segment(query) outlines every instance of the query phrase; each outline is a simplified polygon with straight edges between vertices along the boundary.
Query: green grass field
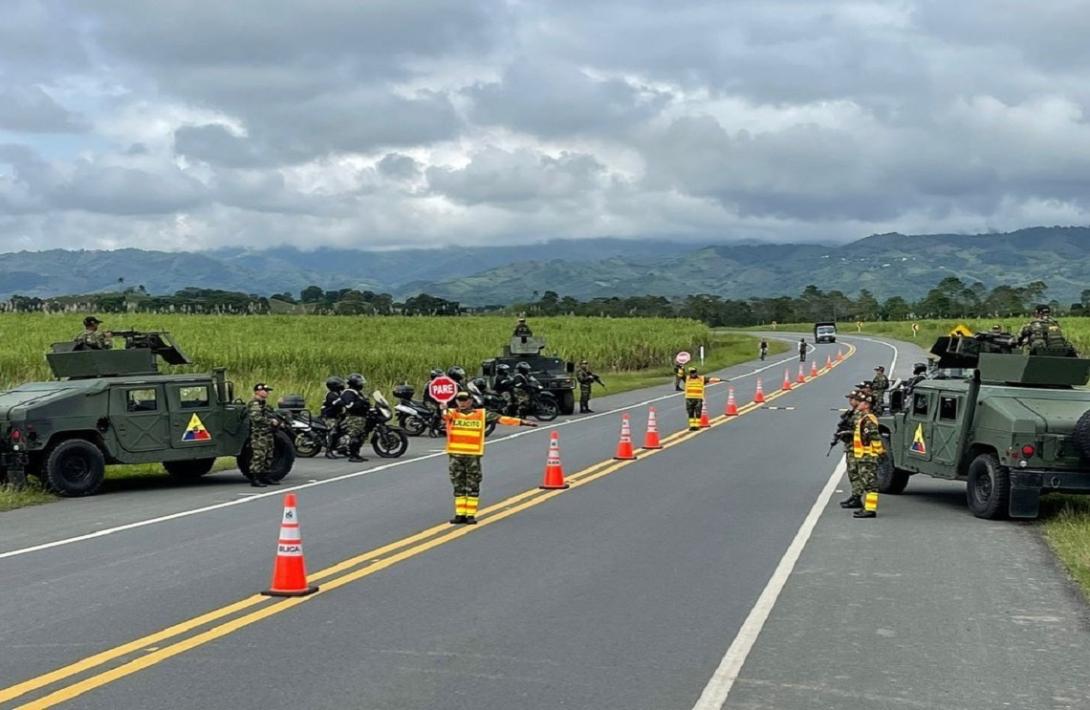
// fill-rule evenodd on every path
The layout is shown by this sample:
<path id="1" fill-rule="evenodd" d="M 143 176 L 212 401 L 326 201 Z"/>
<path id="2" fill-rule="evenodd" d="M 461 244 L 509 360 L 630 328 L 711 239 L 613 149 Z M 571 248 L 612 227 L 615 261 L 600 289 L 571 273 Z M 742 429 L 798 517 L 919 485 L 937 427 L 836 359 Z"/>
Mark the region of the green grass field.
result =
<path id="1" fill-rule="evenodd" d="M 104 327 L 113 330 L 167 330 L 195 364 L 170 371 L 205 371 L 218 366 L 226 367 L 240 397 L 248 397 L 253 382 L 266 381 L 275 388 L 274 395 L 301 393 L 315 409 L 325 394 L 324 381 L 328 375 L 361 372 L 368 378 L 368 391 L 379 388 L 388 396 L 392 385 L 407 380 L 420 392 L 429 369 L 459 364 L 472 374 L 479 371 L 481 360 L 497 355 L 512 331 L 511 317 L 403 317 L 138 315 L 110 317 Z M 669 381 L 673 355 L 681 349 L 696 353 L 703 344 L 707 353 L 706 370 L 719 369 L 756 357 L 756 340 L 744 335 L 715 333 L 699 322 L 676 319 L 630 319 L 557 317 L 533 319 L 530 325 L 549 342 L 548 354 L 572 360 L 587 359 L 607 384 L 607 389 L 593 388 L 596 397 Z M 0 338 L 6 345 L 0 352 L 0 388 L 51 377 L 43 356 L 52 342 L 69 340 L 82 329 L 81 315 L 4 314 L 0 316 Z M 127 484 L 137 486 L 166 476 L 158 465 L 111 466 L 107 479 L 130 479 Z M 17 492 L 0 486 L 0 510 L 50 499 L 49 494 L 35 488 Z M 217 469 L 234 467 L 230 459 L 219 461 Z M 772 352 L 784 351 L 788 346 L 774 341 Z"/>

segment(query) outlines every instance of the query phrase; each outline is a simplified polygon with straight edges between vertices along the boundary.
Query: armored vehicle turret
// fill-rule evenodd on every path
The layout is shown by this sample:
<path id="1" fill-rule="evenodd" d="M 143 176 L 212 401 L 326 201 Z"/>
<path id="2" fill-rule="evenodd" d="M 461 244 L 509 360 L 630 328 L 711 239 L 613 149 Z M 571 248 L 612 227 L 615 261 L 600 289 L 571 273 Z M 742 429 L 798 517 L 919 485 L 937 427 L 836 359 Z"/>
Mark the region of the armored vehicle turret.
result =
<path id="1" fill-rule="evenodd" d="M 1012 335 L 979 332 L 973 336 L 940 337 L 930 351 L 935 359 L 929 375 L 908 390 L 891 391 L 891 412 L 879 419 L 890 457 L 879 470 L 879 491 L 900 494 L 912 474 L 967 481 L 967 505 L 975 516 L 986 518 L 1032 518 L 1038 515 L 1039 495 L 1050 492 L 1090 493 L 1090 391 L 1085 386 L 1090 376 L 1090 359 L 1049 355 L 1026 355 L 1016 351 Z"/>
<path id="2" fill-rule="evenodd" d="M 483 361 L 481 369 L 483 375 L 490 378 L 494 377 L 497 364 L 508 364 L 513 371 L 519 362 L 525 362 L 530 365 L 532 374 L 546 390 L 556 397 L 561 413 L 573 414 L 575 403 L 574 390 L 575 386 L 573 374 L 575 367 L 574 362 L 542 355 L 547 343 L 543 337 L 516 335 L 511 337 L 500 356 Z"/>
<path id="3" fill-rule="evenodd" d="M 168 333 L 130 331 L 113 335 L 125 339 L 125 348 L 106 350 L 79 349 L 70 342 L 56 343 L 45 357 L 57 380 L 24 384 L 0 393 L 0 476 L 19 485 L 28 473 L 37 476 L 46 487 L 63 496 L 92 495 L 101 486 L 107 464 L 160 463 L 173 478 L 194 479 L 210 471 L 218 457 L 236 457 L 240 469 L 247 472 L 250 453 L 248 444 L 249 428 L 245 405 L 235 397 L 234 388 L 221 367 L 209 373 L 160 374 L 159 361 L 173 366 L 192 364 Z M 290 471 L 294 458 L 290 438 L 278 433 L 273 476 L 280 479 Z"/>

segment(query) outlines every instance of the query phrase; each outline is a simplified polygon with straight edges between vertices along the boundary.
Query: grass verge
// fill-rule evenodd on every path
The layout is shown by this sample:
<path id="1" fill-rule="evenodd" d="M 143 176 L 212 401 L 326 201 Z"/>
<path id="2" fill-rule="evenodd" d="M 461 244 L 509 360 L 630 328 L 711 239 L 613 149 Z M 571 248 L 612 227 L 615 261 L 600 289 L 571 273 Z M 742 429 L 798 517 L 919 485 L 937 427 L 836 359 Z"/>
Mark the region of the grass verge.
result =
<path id="1" fill-rule="evenodd" d="M 9 485 L 0 485 L 0 512 L 43 503 L 55 500 L 55 496 L 42 489 L 35 480 L 31 479 L 25 487 L 17 489 Z"/>

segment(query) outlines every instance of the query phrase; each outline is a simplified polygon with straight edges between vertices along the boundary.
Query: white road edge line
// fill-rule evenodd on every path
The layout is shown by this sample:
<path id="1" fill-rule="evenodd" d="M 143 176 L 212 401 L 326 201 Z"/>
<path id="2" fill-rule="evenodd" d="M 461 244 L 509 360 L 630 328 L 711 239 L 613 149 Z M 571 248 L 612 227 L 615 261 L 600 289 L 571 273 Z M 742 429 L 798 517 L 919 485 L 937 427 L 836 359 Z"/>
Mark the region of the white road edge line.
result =
<path id="1" fill-rule="evenodd" d="M 286 492 L 300 490 L 361 477 L 393 468 L 446 455 L 443 451 L 396 461 L 369 469 L 349 473 L 322 480 L 297 485 L 280 487 L 275 490 L 152 518 L 137 521 L 76 536 L 0 553 L 0 559 L 10 558 L 72 544 L 204 513 L 281 495 Z M 557 423 L 526 430 L 489 440 L 489 444 L 493 445 L 544 430 L 565 426 L 591 419 L 608 416 L 682 395 L 679 391 L 591 415 L 574 418 Z M 795 356 L 789 356 L 752 371 L 733 377 L 731 381 L 741 380 L 788 362 Z"/>
<path id="2" fill-rule="evenodd" d="M 824 486 L 760 595 L 694 706 L 692 710 L 721 710 L 748 656 L 756 642 L 815 527 L 846 469 L 845 459 L 841 458 Z M 890 347 L 894 352 L 889 370 L 891 374 L 896 366 L 900 350 L 893 344 L 869 338 L 858 338 Z"/>

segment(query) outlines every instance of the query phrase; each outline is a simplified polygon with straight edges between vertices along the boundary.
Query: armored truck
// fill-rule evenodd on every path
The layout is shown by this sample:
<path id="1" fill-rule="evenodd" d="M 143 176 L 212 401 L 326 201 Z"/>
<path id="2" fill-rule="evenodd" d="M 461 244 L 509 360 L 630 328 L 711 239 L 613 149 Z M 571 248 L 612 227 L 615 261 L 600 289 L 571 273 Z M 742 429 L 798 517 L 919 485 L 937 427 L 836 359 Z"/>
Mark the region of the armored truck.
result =
<path id="1" fill-rule="evenodd" d="M 575 404 L 574 389 L 575 385 L 573 375 L 576 363 L 558 358 L 541 355 L 546 345 L 545 338 L 531 336 L 513 336 L 499 357 L 483 361 L 481 367 L 482 374 L 489 378 L 494 378 L 496 365 L 501 364 L 508 364 L 513 372 L 520 361 L 530 364 L 532 374 L 541 384 L 545 391 L 551 392 L 557 400 L 561 414 L 573 414 Z"/>
<path id="2" fill-rule="evenodd" d="M 0 393 L 0 478 L 20 485 L 28 473 L 39 478 L 47 488 L 64 497 L 95 494 L 104 480 L 105 466 L 113 464 L 162 463 L 168 474 L 177 479 L 195 479 L 211 471 L 218 457 L 236 457 L 239 468 L 246 474 L 251 456 L 248 443 L 249 424 L 244 403 L 237 398 L 223 368 L 204 374 L 159 374 L 159 359 L 170 365 L 190 365 L 190 360 L 165 332 L 125 332 L 123 349 L 101 350 L 79 349 L 70 342 L 54 344 L 46 359 L 57 380 L 29 383 Z M 290 438 L 277 432 L 272 478 L 281 479 L 291 470 L 295 458 Z"/>
<path id="3" fill-rule="evenodd" d="M 891 412 L 878 418 L 890 455 L 879 470 L 879 492 L 902 493 L 911 475 L 918 474 L 967 482 L 966 500 L 971 513 L 980 518 L 1036 518 L 1040 494 L 1051 492 L 1090 493 L 1090 391 L 1085 386 L 1090 375 L 1090 358 L 1018 354 L 1010 335 L 979 334 L 939 338 L 930 352 L 937 358 L 929 375 L 909 388 L 891 391 Z"/>

